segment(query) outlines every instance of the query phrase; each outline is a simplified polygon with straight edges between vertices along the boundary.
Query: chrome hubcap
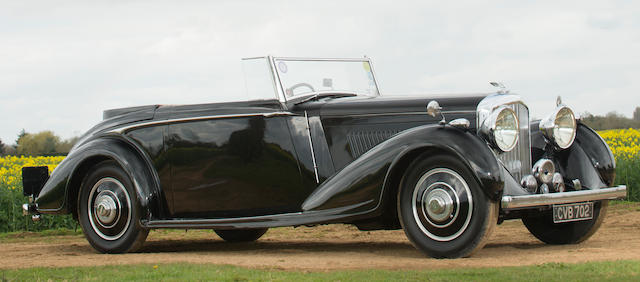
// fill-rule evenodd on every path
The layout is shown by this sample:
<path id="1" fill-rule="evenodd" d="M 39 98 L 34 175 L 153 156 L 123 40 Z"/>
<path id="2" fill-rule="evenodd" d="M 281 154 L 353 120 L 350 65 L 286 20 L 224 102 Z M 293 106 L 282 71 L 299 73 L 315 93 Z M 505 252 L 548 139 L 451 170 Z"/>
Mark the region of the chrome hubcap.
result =
<path id="1" fill-rule="evenodd" d="M 127 191 L 123 184 L 117 179 L 110 177 L 106 177 L 97 181 L 92 188 L 89 194 L 88 203 L 88 215 L 91 226 L 94 232 L 103 239 L 111 241 L 116 240 L 123 236 L 127 229 L 131 220 L 131 200 Z"/>
<path id="2" fill-rule="evenodd" d="M 110 227 L 115 221 L 120 212 L 119 207 L 117 196 L 111 191 L 107 190 L 99 193 L 95 201 L 94 207 L 94 211 L 98 219 L 98 223 L 105 227 Z"/>
<path id="3" fill-rule="evenodd" d="M 453 217 L 452 213 L 454 209 L 454 202 L 450 195 L 446 191 L 442 189 L 435 189 L 425 194 L 426 199 L 423 200 L 423 204 L 428 205 L 424 208 L 427 212 L 428 216 L 437 222 L 442 222 Z"/>
<path id="4" fill-rule="evenodd" d="M 413 193 L 412 204 L 414 219 L 419 228 L 425 235 L 434 240 L 443 242 L 453 240 L 462 235 L 469 225 L 473 208 L 473 204 L 471 191 L 465 180 L 456 171 L 446 168 L 434 168 L 423 174 L 416 184 Z"/>

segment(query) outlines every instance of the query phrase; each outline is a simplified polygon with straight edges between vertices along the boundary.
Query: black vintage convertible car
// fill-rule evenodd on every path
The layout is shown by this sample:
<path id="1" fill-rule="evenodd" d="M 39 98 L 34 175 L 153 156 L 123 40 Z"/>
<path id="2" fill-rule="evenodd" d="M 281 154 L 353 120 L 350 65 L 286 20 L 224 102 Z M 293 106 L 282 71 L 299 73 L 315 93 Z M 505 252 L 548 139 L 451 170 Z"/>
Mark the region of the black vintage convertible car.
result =
<path id="1" fill-rule="evenodd" d="M 558 100 L 553 114 L 542 121 L 530 121 L 528 108 L 519 97 L 501 88 L 490 94 L 466 95 L 383 96 L 379 92 L 370 59 L 322 59 L 259 57 L 243 60 L 247 93 L 242 102 L 189 105 L 153 105 L 104 111 L 104 120 L 88 131 L 50 175 L 45 167 L 24 167 L 23 172 L 24 193 L 31 200 L 22 208 L 36 220 L 42 214 L 71 213 L 79 222 L 89 243 L 101 253 L 133 252 L 142 245 L 151 228 L 211 228 L 226 241 L 256 241 L 271 227 L 338 223 L 353 224 L 362 230 L 403 229 L 416 248 L 433 257 L 464 257 L 481 248 L 497 224 L 509 219 L 521 219 L 533 235 L 549 244 L 569 244 L 584 241 L 598 229 L 606 211 L 608 200 L 625 197 L 626 186 L 613 187 L 616 163 L 609 149 L 597 133 L 580 122 L 569 107 Z"/>

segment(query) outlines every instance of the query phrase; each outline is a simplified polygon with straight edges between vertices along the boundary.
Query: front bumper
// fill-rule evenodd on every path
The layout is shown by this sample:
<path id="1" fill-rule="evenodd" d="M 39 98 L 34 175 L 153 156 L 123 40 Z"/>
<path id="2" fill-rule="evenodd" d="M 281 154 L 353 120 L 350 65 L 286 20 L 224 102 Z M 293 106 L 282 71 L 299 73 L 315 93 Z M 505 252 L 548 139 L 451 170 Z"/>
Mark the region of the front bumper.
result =
<path id="1" fill-rule="evenodd" d="M 501 202 L 502 209 L 507 210 L 519 209 L 536 207 L 579 202 L 603 200 L 611 200 L 625 198 L 627 189 L 625 185 L 619 185 L 621 186 L 599 189 L 565 192 L 541 194 L 517 196 L 503 196 Z"/>

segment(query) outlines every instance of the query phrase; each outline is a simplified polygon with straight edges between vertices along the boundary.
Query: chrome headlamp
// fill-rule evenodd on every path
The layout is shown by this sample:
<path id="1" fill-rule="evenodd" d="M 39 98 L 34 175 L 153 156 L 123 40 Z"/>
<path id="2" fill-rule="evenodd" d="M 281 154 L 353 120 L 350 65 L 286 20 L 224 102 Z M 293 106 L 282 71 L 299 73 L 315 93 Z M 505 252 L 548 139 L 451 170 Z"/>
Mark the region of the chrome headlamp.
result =
<path id="1" fill-rule="evenodd" d="M 504 152 L 511 151 L 517 144 L 519 132 L 519 122 L 516 114 L 512 109 L 505 106 L 501 106 L 493 111 L 491 113 L 484 121 L 481 126 L 480 130 L 494 146 Z"/>
<path id="2" fill-rule="evenodd" d="M 560 106 L 555 109 L 554 113 L 549 116 L 545 119 L 541 121 L 539 127 L 546 139 L 551 142 L 560 149 L 565 149 L 571 146 L 574 140 L 575 140 L 577 123 L 573 112 L 568 106 Z"/>

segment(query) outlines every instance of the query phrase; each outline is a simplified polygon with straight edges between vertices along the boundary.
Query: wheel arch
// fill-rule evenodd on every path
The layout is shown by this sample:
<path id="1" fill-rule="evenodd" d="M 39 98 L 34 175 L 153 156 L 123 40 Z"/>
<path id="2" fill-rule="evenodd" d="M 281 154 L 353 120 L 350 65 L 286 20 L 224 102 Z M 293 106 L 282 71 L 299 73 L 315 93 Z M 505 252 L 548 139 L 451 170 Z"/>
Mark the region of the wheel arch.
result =
<path id="1" fill-rule="evenodd" d="M 159 178 L 149 159 L 144 152 L 134 145 L 134 143 L 122 136 L 110 136 L 101 139 L 93 146 L 99 146 L 106 149 L 101 149 L 95 150 L 95 154 L 88 157 L 78 166 L 70 180 L 69 185 L 74 184 L 73 186 L 69 186 L 69 192 L 74 191 L 76 202 L 82 181 L 91 167 L 104 160 L 113 160 L 121 167 L 130 178 L 134 186 L 138 200 L 143 211 L 142 218 L 147 219 L 160 216 L 164 210 L 162 198 L 164 198 L 161 192 Z M 70 197 L 73 193 L 68 193 Z"/>
<path id="2" fill-rule="evenodd" d="M 501 165 L 485 141 L 470 131 L 461 130 L 450 126 L 426 125 L 404 131 L 379 144 L 348 165 L 319 186 L 307 199 L 302 206 L 302 211 L 322 210 L 332 208 L 348 207 L 352 205 L 358 206 L 347 213 L 362 213 L 366 214 L 360 221 L 378 220 L 380 216 L 389 217 L 382 212 L 387 211 L 389 200 L 389 195 L 397 192 L 399 180 L 411 161 L 421 154 L 430 150 L 436 150 L 452 154 L 462 161 L 470 170 L 482 188 L 493 201 L 498 199 L 504 186 L 504 178 Z"/>
<path id="3" fill-rule="evenodd" d="M 145 161 L 145 156 L 143 152 L 126 139 L 115 136 L 109 136 L 89 142 L 82 146 L 78 151 L 80 161 L 78 161 L 68 179 L 66 187 L 66 196 L 65 200 L 67 211 L 71 213 L 77 218 L 77 203 L 82 183 L 84 179 L 93 167 L 101 162 L 109 160 L 115 161 L 125 172 L 130 178 L 133 183 L 137 198 L 143 211 L 141 215 L 143 219 L 148 219 L 154 216 L 159 216 L 163 211 L 161 198 L 162 196 L 157 174 L 148 160 Z"/>
<path id="4" fill-rule="evenodd" d="M 502 187 L 484 186 L 480 175 L 472 168 L 477 165 L 473 159 L 466 158 L 458 151 L 450 147 L 439 144 L 423 144 L 421 145 L 408 148 L 394 160 L 388 172 L 384 182 L 383 191 L 380 210 L 382 210 L 383 218 L 386 226 L 390 225 L 396 227 L 400 227 L 397 214 L 397 203 L 398 193 L 402 184 L 402 180 L 406 172 L 413 161 L 425 155 L 435 156 L 438 155 L 448 155 L 460 160 L 471 173 L 485 194 L 492 200 L 497 200 Z"/>
<path id="5" fill-rule="evenodd" d="M 77 206 L 80 189 L 82 182 L 92 167 L 103 161 L 112 160 L 110 157 L 102 155 L 95 155 L 87 158 L 82 161 L 77 165 L 68 182 L 67 187 L 67 193 L 65 201 L 67 204 L 67 209 L 73 216 L 76 220 L 78 217 L 78 213 Z"/>

